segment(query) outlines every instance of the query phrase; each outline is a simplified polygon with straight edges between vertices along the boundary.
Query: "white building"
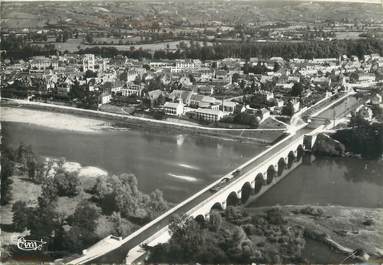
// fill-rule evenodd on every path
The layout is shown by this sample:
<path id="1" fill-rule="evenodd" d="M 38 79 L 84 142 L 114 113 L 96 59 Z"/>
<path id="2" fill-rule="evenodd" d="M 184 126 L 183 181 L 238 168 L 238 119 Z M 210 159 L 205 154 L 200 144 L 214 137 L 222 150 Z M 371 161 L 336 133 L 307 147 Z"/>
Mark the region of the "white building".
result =
<path id="1" fill-rule="evenodd" d="M 143 88 L 143 86 L 134 84 L 135 83 L 129 82 L 126 87 L 120 89 L 122 95 L 124 96 L 128 96 L 135 95 L 140 96 L 142 92 Z"/>
<path id="2" fill-rule="evenodd" d="M 221 120 L 223 117 L 223 112 L 219 110 L 208 109 L 198 108 L 199 109 L 195 110 L 196 118 L 198 119 L 214 122 Z"/>
<path id="3" fill-rule="evenodd" d="M 95 69 L 95 58 L 94 54 L 85 54 L 82 61 L 83 65 L 83 71 L 86 72 L 88 70 L 93 71 L 94 73 Z"/>
<path id="4" fill-rule="evenodd" d="M 176 73 L 184 71 L 196 70 L 200 69 L 202 64 L 200 60 L 195 60 L 187 59 L 185 60 L 176 60 L 176 62 L 175 66 L 171 67 L 171 72 Z"/>
<path id="5" fill-rule="evenodd" d="M 163 108 L 166 114 L 171 115 L 181 116 L 183 114 L 184 110 L 184 104 L 181 102 L 166 102 Z"/>
<path id="6" fill-rule="evenodd" d="M 132 68 L 127 71 L 127 82 L 131 82 L 135 81 L 137 77 L 141 77 L 142 76 L 146 73 L 146 69 L 145 68 L 141 68 L 135 67 L 136 68 Z"/>
<path id="7" fill-rule="evenodd" d="M 110 102 L 112 97 L 112 95 L 110 93 L 106 92 L 102 93 L 100 96 L 100 100 L 101 104 L 106 104 Z"/>
<path id="8" fill-rule="evenodd" d="M 234 112 L 237 105 L 237 103 L 230 101 L 223 101 L 223 102 L 221 106 L 222 110 L 225 112 L 233 113 Z"/>
<path id="9" fill-rule="evenodd" d="M 32 70 L 44 70 L 50 67 L 54 68 L 52 69 L 57 69 L 58 67 L 58 61 L 46 57 L 40 56 L 36 56 L 35 58 L 34 56 L 30 64 Z"/>
<path id="10" fill-rule="evenodd" d="M 378 105 L 382 103 L 382 96 L 378 95 L 380 94 L 376 94 L 372 96 L 371 99 L 371 104 L 374 105 Z"/>

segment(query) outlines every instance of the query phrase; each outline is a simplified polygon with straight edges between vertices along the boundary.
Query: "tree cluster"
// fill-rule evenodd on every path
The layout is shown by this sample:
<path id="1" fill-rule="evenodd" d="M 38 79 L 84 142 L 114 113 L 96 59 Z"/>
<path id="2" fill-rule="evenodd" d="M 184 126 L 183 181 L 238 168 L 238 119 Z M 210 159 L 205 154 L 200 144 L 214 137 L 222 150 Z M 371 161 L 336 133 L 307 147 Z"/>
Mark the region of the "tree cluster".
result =
<path id="1" fill-rule="evenodd" d="M 354 115 L 351 117 L 350 126 L 353 128 L 349 130 L 339 130 L 335 133 L 334 137 L 345 145 L 347 150 L 349 150 L 354 153 L 363 155 L 361 157 L 375 159 L 381 157 L 383 153 L 383 123 L 370 122 L 362 118 L 358 115 Z"/>
<path id="2" fill-rule="evenodd" d="M 230 206 L 224 211 L 211 211 L 209 220 L 201 220 L 183 216 L 185 217 L 174 216 L 169 228 L 171 232 L 171 238 L 168 243 L 158 245 L 154 247 L 143 246 L 149 251 L 149 262 L 154 263 L 205 263 L 209 264 L 228 263 L 249 263 L 253 262 L 262 263 L 277 263 L 302 262 L 301 252 L 305 244 L 302 228 L 288 224 L 279 208 L 272 208 L 261 214 L 255 215 L 251 215 L 244 209 Z"/>
<path id="3" fill-rule="evenodd" d="M 256 128 L 259 126 L 259 122 L 256 115 L 244 112 L 238 112 L 231 115 L 225 116 L 225 117 L 221 119 L 221 122 L 227 123 L 231 123 L 236 124 L 246 125 L 252 128 Z"/>
<path id="4" fill-rule="evenodd" d="M 98 179 L 93 191 L 94 197 L 102 209 L 107 212 L 119 212 L 123 218 L 127 218 L 136 222 L 144 223 L 155 218 L 168 209 L 169 205 L 165 200 L 161 191 L 159 190 L 155 190 L 149 195 L 142 192 L 138 189 L 138 183 L 136 177 L 131 174 L 122 174 L 120 175 L 112 175 L 106 179 L 101 177 Z"/>

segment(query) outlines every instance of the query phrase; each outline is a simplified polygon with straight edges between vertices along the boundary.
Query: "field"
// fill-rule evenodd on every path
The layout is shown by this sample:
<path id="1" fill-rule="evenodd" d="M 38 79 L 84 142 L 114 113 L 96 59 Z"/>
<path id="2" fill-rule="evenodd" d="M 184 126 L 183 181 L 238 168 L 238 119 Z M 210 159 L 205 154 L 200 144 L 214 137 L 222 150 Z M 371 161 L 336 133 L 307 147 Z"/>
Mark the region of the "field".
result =
<path id="1" fill-rule="evenodd" d="M 177 45 L 182 41 L 174 41 L 155 43 L 145 44 L 123 45 L 119 45 L 115 44 L 115 45 L 110 44 L 104 45 L 87 45 L 82 43 L 82 38 L 77 38 L 79 39 L 69 39 L 65 42 L 64 43 L 54 42 L 50 42 L 46 44 L 54 44 L 59 51 L 63 51 L 74 52 L 78 51 L 78 48 L 83 49 L 95 47 L 113 47 L 119 50 L 125 51 L 130 50 L 133 46 L 136 50 L 137 49 L 141 48 L 145 50 L 157 50 L 166 49 L 169 45 L 169 49 L 176 49 Z M 38 45 L 43 45 L 46 43 L 38 43 L 40 44 L 35 44 Z"/>

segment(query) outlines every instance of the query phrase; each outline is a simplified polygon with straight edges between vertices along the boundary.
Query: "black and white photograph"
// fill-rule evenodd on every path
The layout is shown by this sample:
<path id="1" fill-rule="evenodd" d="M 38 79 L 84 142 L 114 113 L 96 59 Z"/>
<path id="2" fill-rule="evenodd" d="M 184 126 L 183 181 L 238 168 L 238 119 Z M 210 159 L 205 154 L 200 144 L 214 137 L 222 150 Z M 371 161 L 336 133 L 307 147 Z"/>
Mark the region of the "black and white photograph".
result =
<path id="1" fill-rule="evenodd" d="M 0 264 L 55 264 L 60 265 L 105 264 L 129 265 L 180 264 L 383 264 L 383 0 L 0 0 L 0 111 L 1 133 Z"/>

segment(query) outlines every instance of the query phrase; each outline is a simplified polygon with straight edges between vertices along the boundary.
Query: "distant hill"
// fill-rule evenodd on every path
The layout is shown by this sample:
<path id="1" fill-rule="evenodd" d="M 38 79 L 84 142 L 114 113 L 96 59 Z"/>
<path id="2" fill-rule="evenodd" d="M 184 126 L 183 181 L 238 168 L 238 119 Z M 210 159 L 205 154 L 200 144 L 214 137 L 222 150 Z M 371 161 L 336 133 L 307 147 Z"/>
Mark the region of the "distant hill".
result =
<path id="1" fill-rule="evenodd" d="M 40 28 L 48 24 L 54 24 L 61 23 L 70 27 L 99 28 L 112 26 L 116 19 L 130 17 L 138 21 L 144 21 L 155 16 L 158 21 L 166 22 L 173 21 L 187 21 L 193 24 L 209 21 L 223 21 L 227 23 L 271 22 L 276 21 L 299 22 L 311 22 L 315 20 L 347 20 L 351 21 L 358 20 L 383 20 L 383 9 L 377 0 L 367 0 L 376 2 L 376 4 L 362 3 L 352 3 L 341 0 L 335 2 L 331 0 L 318 1 L 288 0 L 217 0 L 205 1 L 171 0 L 166 1 L 158 0 L 137 0 L 133 1 L 78 1 L 70 2 L 66 1 L 42 2 L 1 2 L 1 25 L 2 29 L 13 28 Z"/>

